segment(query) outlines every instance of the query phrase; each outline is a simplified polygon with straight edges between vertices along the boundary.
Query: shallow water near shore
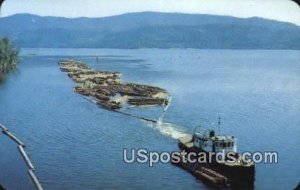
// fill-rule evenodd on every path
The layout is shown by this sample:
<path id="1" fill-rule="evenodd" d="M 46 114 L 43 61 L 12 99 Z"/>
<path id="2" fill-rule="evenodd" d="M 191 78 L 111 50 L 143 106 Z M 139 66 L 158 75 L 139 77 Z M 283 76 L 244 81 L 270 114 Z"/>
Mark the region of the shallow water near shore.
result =
<path id="1" fill-rule="evenodd" d="M 256 164 L 255 189 L 292 189 L 298 184 L 300 173 L 300 153 L 298 149 L 300 142 L 300 51 L 260 50 L 236 50 L 152 49 L 125 50 L 109 49 L 22 49 L 21 63 L 16 71 L 7 76 L 5 83 L 0 85 L 0 121 L 20 138 L 27 145 L 26 150 L 35 166 L 37 175 L 45 189 L 209 189 L 208 187 L 185 171 L 170 164 L 158 164 L 151 168 L 146 164 L 124 164 L 123 159 L 123 148 L 145 148 L 151 151 L 170 151 L 178 150 L 176 138 L 184 134 L 193 132 L 196 125 L 209 126 L 221 116 L 222 132 L 236 136 L 238 140 L 238 151 L 277 151 L 279 155 L 279 164 Z M 99 108 L 73 91 L 75 83 L 59 70 L 57 63 L 59 59 L 79 59 L 96 69 L 115 71 L 121 72 L 125 81 L 155 85 L 167 89 L 172 96 L 172 102 L 164 117 L 162 125 L 158 126 Z M 32 184 L 26 170 L 26 166 L 17 150 L 17 146 L 4 135 L 0 133 L 0 183 L 9 189 L 32 189 Z M 142 116 L 158 119 L 162 112 L 162 108 L 147 108 L 139 109 L 133 108 L 125 111 Z"/>

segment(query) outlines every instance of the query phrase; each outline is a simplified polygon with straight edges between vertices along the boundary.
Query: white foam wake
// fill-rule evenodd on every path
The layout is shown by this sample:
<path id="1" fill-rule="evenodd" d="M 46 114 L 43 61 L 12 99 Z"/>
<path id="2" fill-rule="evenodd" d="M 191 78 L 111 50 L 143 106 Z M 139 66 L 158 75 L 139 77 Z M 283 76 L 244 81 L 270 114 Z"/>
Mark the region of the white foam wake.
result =
<path id="1" fill-rule="evenodd" d="M 158 131 L 163 135 L 170 137 L 177 140 L 177 139 L 186 135 L 187 135 L 182 128 L 182 127 L 179 126 L 171 123 L 163 123 L 161 120 L 161 123 L 157 122 L 158 123 L 150 122 L 146 122 L 147 126 L 152 128 Z"/>
<path id="2" fill-rule="evenodd" d="M 172 99 L 172 97 L 169 98 L 169 103 L 165 106 L 162 113 L 155 124 L 155 122 L 147 122 L 147 126 L 155 129 L 156 130 L 157 130 L 162 134 L 166 136 L 168 136 L 174 139 L 177 139 L 186 135 L 188 135 L 183 131 L 182 127 L 176 125 L 171 123 L 164 123 L 163 121 L 165 114 L 169 107 Z"/>

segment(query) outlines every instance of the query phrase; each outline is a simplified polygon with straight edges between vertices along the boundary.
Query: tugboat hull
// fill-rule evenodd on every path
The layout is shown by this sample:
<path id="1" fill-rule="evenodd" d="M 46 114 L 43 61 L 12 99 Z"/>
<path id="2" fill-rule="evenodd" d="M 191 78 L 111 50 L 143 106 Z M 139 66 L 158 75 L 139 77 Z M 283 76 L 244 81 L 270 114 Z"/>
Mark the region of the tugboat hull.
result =
<path id="1" fill-rule="evenodd" d="M 224 163 L 217 162 L 215 158 L 212 158 L 212 162 L 200 163 L 199 162 L 193 163 L 189 163 L 183 162 L 183 158 L 179 163 L 176 163 L 176 165 L 190 172 L 196 177 L 209 185 L 220 188 L 229 187 L 232 189 L 254 189 L 255 172 L 255 168 L 254 164 L 233 164 L 231 165 Z M 179 147 L 181 151 L 185 151 L 187 153 L 195 152 L 197 155 L 201 152 L 208 155 L 208 153 L 202 150 L 196 149 L 187 142 L 183 143 L 179 141 Z"/>

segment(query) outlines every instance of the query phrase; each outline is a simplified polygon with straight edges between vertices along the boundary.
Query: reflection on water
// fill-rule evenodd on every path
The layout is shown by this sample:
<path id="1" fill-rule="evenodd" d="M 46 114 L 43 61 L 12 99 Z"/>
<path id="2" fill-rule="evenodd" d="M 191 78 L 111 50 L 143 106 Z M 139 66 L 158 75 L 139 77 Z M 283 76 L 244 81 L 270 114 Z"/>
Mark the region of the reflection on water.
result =
<path id="1" fill-rule="evenodd" d="M 222 119 L 222 132 L 234 135 L 238 138 L 238 151 L 279 151 L 279 163 L 275 165 L 262 164 L 257 165 L 255 187 L 259 189 L 293 189 L 298 182 L 300 166 L 295 164 L 300 154 L 295 148 L 300 141 L 296 134 L 300 134 L 300 61 L 299 51 L 226 50 L 171 49 L 167 50 L 153 49 L 125 50 L 95 49 L 22 49 L 22 55 L 35 54 L 35 56 L 24 56 L 19 67 L 19 71 L 11 74 L 0 88 L 0 110 L 1 122 L 17 133 L 28 146 L 27 151 L 37 169 L 37 174 L 46 189 L 168 189 L 207 189 L 207 187 L 188 173 L 170 164 L 159 164 L 152 168 L 142 164 L 125 164 L 122 159 L 123 148 L 145 148 L 158 151 L 177 151 L 177 138 L 187 133 L 192 133 L 195 126 L 203 123 L 203 119 L 214 122 L 219 115 Z M 96 69 L 120 71 L 123 75 L 124 80 L 160 86 L 168 90 L 174 98 L 160 125 L 150 122 L 142 122 L 137 119 L 100 109 L 73 92 L 74 83 L 63 73 L 59 69 L 57 65 L 58 59 L 70 58 L 83 60 Z M 31 188 L 31 182 L 17 152 L 0 135 L 0 172 L 0 183 L 10 189 Z M 162 109 L 126 109 L 130 113 L 144 117 L 157 118 L 161 117 Z M 99 63 L 95 60 L 99 55 Z"/>

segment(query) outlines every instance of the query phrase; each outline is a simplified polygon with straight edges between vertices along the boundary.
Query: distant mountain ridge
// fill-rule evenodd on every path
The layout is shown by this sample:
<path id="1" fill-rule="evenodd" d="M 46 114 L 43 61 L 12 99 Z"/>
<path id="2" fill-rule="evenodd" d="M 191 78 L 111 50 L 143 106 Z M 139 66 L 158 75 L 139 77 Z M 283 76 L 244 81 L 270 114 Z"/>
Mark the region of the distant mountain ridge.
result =
<path id="1" fill-rule="evenodd" d="M 227 16 L 220 16 L 197 14 L 167 13 L 149 12 L 142 12 L 140 13 L 131 13 L 115 16 L 99 18 L 81 18 L 43 17 L 27 14 L 19 14 L 7 17 L 0 18 L 0 37 L 8 37 L 13 39 L 18 46 L 23 47 L 74 47 L 97 48 L 194 48 L 217 49 L 300 49 L 300 26 L 288 23 L 274 21 L 255 17 L 246 19 L 238 18 Z"/>

